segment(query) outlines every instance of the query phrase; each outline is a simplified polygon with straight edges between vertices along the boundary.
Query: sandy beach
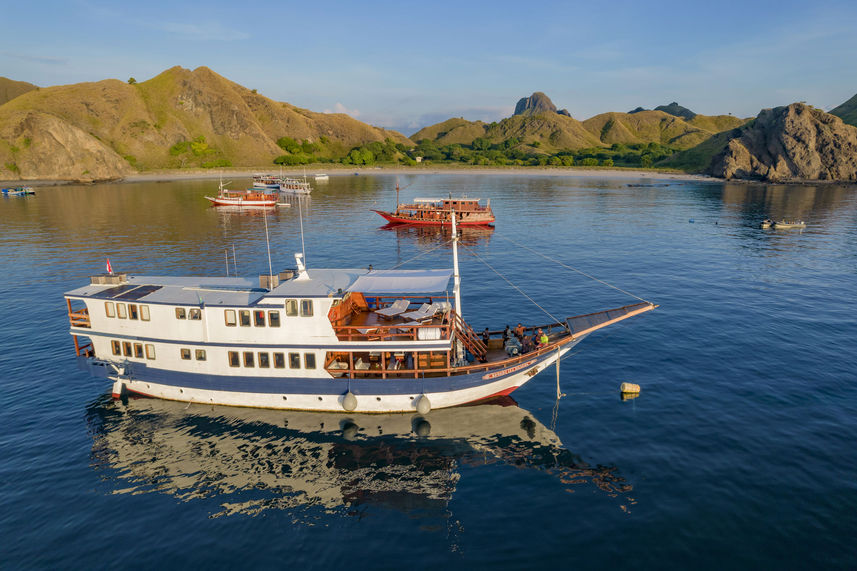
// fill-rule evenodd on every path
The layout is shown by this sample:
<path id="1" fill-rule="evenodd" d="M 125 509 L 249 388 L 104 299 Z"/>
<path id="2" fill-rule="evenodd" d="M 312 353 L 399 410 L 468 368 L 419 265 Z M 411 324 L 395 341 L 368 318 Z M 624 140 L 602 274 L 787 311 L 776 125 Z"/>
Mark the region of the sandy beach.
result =
<path id="1" fill-rule="evenodd" d="M 336 165 L 311 165 L 306 171 L 302 169 L 279 170 L 270 166 L 232 168 L 228 169 L 193 169 L 148 171 L 131 175 L 111 182 L 164 182 L 186 180 L 218 179 L 222 176 L 250 178 L 253 174 L 267 172 L 300 178 L 305 175 L 311 180 L 316 173 L 325 173 L 331 176 L 374 175 L 381 174 L 408 175 L 456 174 L 465 175 L 489 175 L 496 176 L 509 175 L 586 177 L 630 179 L 718 181 L 713 177 L 670 171 L 606 168 L 548 167 L 489 167 L 442 165 L 431 165 L 412 167 L 383 166 L 379 167 L 363 167 Z M 90 183 L 90 181 L 52 180 L 12 180 L 14 181 L 0 181 L 1 186 L 19 186 L 24 185 L 39 186 Z M 96 183 L 109 181 L 92 181 Z"/>

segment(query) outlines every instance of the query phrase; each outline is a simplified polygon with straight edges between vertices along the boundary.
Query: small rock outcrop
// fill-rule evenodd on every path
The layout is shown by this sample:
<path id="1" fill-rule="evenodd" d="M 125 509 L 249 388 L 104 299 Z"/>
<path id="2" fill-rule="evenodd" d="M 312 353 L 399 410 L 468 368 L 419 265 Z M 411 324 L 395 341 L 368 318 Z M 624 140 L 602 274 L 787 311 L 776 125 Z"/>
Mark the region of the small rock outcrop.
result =
<path id="1" fill-rule="evenodd" d="M 654 110 L 663 112 L 688 120 L 692 120 L 697 114 L 686 108 L 680 105 L 676 102 L 673 102 L 668 105 L 657 106 Z"/>
<path id="2" fill-rule="evenodd" d="M 633 114 L 638 113 L 644 111 L 646 111 L 646 109 L 640 106 L 628 112 L 628 114 Z"/>
<path id="3" fill-rule="evenodd" d="M 731 133 L 724 149 L 713 157 L 707 174 L 728 179 L 732 178 L 773 181 L 808 180 L 857 181 L 857 127 L 845 124 L 840 118 L 802 103 L 794 103 L 787 106 L 762 110 L 755 120 Z"/>
<path id="4" fill-rule="evenodd" d="M 539 92 L 534 92 L 531 96 L 520 99 L 517 103 L 515 110 L 514 115 L 557 113 L 557 108 L 546 94 Z"/>

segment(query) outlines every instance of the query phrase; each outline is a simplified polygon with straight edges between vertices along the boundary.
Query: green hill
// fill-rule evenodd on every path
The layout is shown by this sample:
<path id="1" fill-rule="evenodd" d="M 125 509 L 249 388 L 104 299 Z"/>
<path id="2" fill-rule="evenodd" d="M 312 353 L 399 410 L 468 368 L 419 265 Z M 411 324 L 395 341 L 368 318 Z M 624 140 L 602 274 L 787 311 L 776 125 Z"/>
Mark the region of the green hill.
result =
<path id="1" fill-rule="evenodd" d="M 401 134 L 370 126 L 346 115 L 317 113 L 270 99 L 226 79 L 205 67 L 190 70 L 174 67 L 147 81 L 132 84 L 113 79 L 96 82 L 52 87 L 29 91 L 0 106 L 0 177 L 98 179 L 121 177 L 134 171 L 165 168 L 228 166 L 255 166 L 269 164 L 285 151 L 276 144 L 283 137 L 316 144 L 320 153 L 341 157 L 352 147 L 389 138 L 409 146 L 414 144 Z"/>
<path id="2" fill-rule="evenodd" d="M 831 110 L 830 114 L 838 116 L 846 123 L 857 127 L 857 94 L 839 106 Z"/>

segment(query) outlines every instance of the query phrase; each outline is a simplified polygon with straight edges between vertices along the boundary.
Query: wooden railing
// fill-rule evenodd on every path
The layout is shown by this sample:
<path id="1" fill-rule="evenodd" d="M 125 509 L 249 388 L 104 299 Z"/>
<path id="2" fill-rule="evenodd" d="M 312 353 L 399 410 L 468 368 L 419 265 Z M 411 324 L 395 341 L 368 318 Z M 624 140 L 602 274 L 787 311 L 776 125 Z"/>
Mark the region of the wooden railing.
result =
<path id="1" fill-rule="evenodd" d="M 472 354 L 479 360 L 484 360 L 487 355 L 487 345 L 482 341 L 468 324 L 453 310 L 450 313 L 450 321 L 453 325 L 456 336 L 468 351 Z"/>
<path id="2" fill-rule="evenodd" d="M 538 358 L 557 350 L 572 340 L 571 335 L 565 335 L 544 346 L 523 354 L 497 361 L 454 367 L 423 368 L 405 369 L 387 369 L 383 352 L 378 361 L 379 368 L 356 368 L 353 358 L 353 354 L 341 353 L 339 357 L 332 357 L 325 363 L 325 368 L 332 376 L 345 376 L 353 378 L 421 378 L 458 375 L 493 370 L 500 370 L 526 362 L 534 358 Z M 345 368 L 337 368 L 332 366 L 339 358 L 347 360 Z"/>
<path id="3" fill-rule="evenodd" d="M 440 339 L 449 339 L 450 329 L 449 324 L 438 324 L 414 325 L 396 324 L 394 325 L 357 325 L 335 326 L 334 331 L 339 341 L 401 341 L 418 339 L 418 329 L 440 329 Z"/>
<path id="4" fill-rule="evenodd" d="M 84 307 L 84 308 L 77 310 L 73 310 L 71 306 L 71 300 L 67 299 L 68 315 L 71 327 L 76 327 L 91 328 L 91 324 L 88 309 Z"/>

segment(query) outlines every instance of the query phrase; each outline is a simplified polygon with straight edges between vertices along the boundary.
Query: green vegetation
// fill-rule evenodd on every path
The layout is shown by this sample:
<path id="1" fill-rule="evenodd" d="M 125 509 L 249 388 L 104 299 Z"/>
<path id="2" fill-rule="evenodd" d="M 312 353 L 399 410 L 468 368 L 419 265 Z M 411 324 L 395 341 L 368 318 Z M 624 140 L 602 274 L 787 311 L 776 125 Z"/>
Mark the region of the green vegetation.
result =
<path id="1" fill-rule="evenodd" d="M 16 163 L 12 162 L 10 163 L 5 163 L 5 165 L 6 169 L 14 173 L 19 173 L 19 168 Z"/>
<path id="2" fill-rule="evenodd" d="M 130 77 L 127 82 L 128 84 L 133 85 L 137 83 L 137 81 L 134 77 Z"/>
<path id="3" fill-rule="evenodd" d="M 385 143 L 375 142 L 351 149 L 347 155 L 340 160 L 341 164 L 369 165 L 378 163 L 395 164 L 415 164 L 418 157 L 427 163 L 454 163 L 489 166 L 590 166 L 642 168 L 650 168 L 657 162 L 673 155 L 679 150 L 661 143 L 615 144 L 608 148 L 594 147 L 575 150 L 562 150 L 551 154 L 539 151 L 541 145 L 536 141 L 525 145 L 517 138 L 513 137 L 501 143 L 493 144 L 486 138 L 477 138 L 469 145 L 455 143 L 441 146 L 429 139 L 421 139 L 414 148 L 409 149 L 388 139 Z"/>

